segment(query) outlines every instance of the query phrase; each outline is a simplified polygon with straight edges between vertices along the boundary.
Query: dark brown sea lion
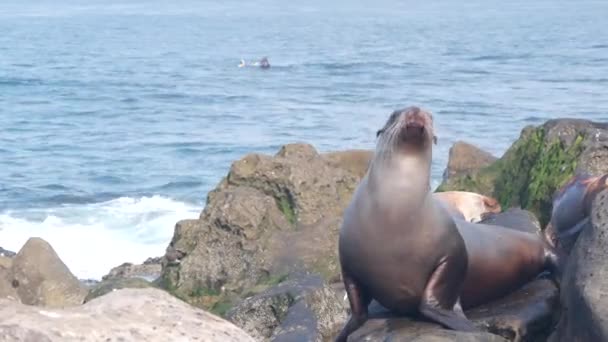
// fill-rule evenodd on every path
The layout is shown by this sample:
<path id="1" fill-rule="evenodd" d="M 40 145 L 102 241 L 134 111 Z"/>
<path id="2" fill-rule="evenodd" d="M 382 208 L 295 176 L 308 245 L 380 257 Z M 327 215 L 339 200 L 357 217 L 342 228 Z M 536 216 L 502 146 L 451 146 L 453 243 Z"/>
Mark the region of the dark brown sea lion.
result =
<path id="1" fill-rule="evenodd" d="M 552 202 L 552 211 L 550 220 L 544 231 L 544 235 L 549 244 L 567 253 L 572 247 L 581 231 L 588 225 L 591 212 L 591 206 L 594 198 L 604 189 L 608 188 L 608 174 L 597 176 L 591 176 L 587 174 L 578 174 L 570 178 L 568 182 L 557 191 Z"/>
<path id="2" fill-rule="evenodd" d="M 541 225 L 537 217 L 531 212 L 527 210 L 515 207 L 511 207 L 506 210 L 499 213 L 492 213 L 484 214 L 480 223 L 514 229 L 538 235 L 541 233 Z"/>
<path id="3" fill-rule="evenodd" d="M 339 237 L 339 256 L 343 279 L 351 309 L 351 317 L 335 341 L 346 341 L 347 337 L 367 320 L 368 306 L 372 299 L 397 314 L 416 314 L 449 328 L 464 331 L 478 330 L 466 317 L 462 309 L 499 297 L 520 286 L 546 268 L 557 264 L 557 258 L 538 236 L 510 229 L 499 229 L 452 218 L 443 205 L 433 197 L 430 188 L 430 172 L 433 142 L 436 142 L 431 114 L 416 107 L 409 107 L 392 113 L 385 125 L 378 133 L 378 141 L 368 170 L 357 188 L 349 205 L 345 211 Z"/>
<path id="4" fill-rule="evenodd" d="M 459 191 L 448 191 L 444 192 L 437 192 L 433 193 L 434 197 L 447 205 L 460 212 L 468 222 L 480 222 L 485 215 L 492 213 L 500 213 L 502 209 L 499 203 L 496 199 L 473 192 Z"/>

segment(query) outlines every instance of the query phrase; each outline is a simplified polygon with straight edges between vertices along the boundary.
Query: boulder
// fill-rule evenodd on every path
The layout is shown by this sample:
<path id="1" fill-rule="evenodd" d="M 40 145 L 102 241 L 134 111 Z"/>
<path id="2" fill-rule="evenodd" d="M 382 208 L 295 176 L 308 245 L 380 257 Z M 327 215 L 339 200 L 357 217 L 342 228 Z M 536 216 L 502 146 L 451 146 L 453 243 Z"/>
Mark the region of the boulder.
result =
<path id="1" fill-rule="evenodd" d="M 140 264 L 124 263 L 111 269 L 109 273 L 102 277 L 102 280 L 108 280 L 120 278 L 133 278 L 135 277 L 144 279 L 149 281 L 153 281 L 159 278 L 162 268 L 161 263 L 159 258 L 157 262 L 151 262 L 152 259 L 148 259 L 146 263 Z"/>
<path id="2" fill-rule="evenodd" d="M 363 177 L 367 171 L 370 161 L 373 155 L 373 150 L 364 150 L 352 150 L 328 152 L 321 155 L 331 166 L 344 169 L 350 172 L 359 178 L 363 178 Z"/>
<path id="3" fill-rule="evenodd" d="M 498 159 L 488 152 L 482 150 L 474 145 L 461 141 L 456 141 L 450 149 L 449 152 L 448 164 L 443 174 L 443 179 L 447 180 L 456 176 L 464 176 L 470 174 L 490 165 Z"/>
<path id="4" fill-rule="evenodd" d="M 90 290 L 84 300 L 84 304 L 85 303 L 95 298 L 102 296 L 119 289 L 128 288 L 143 288 L 154 287 L 153 283 L 140 278 L 135 277 L 133 278 L 114 278 L 105 280 L 98 284 Z"/>
<path id="5" fill-rule="evenodd" d="M 0 298 L 8 299 L 18 301 L 20 301 L 19 297 L 15 289 L 12 285 L 9 274 L 9 271 L 1 267 L 0 268 Z"/>
<path id="6" fill-rule="evenodd" d="M 8 275 L 8 279 L 24 304 L 54 307 L 58 307 L 82 304 L 83 300 L 87 293 L 86 289 L 59 258 L 52 247 L 45 241 L 39 238 L 30 238 L 14 258 Z"/>
<path id="7" fill-rule="evenodd" d="M 475 192 L 496 198 L 503 208 L 520 207 L 534 213 L 539 219 L 542 227 L 546 226 L 550 216 L 553 194 L 575 173 L 587 173 L 591 175 L 598 175 L 608 172 L 608 124 L 578 119 L 556 119 L 539 126 L 528 126 L 523 129 L 518 140 L 514 142 L 501 158 L 477 171 L 449 177 L 438 187 L 437 191 L 459 190 Z"/>
<path id="8" fill-rule="evenodd" d="M 181 221 L 176 224 L 174 235 L 163 259 L 163 269 L 159 284 L 173 293 L 196 305 L 203 303 L 205 308 L 211 308 L 221 302 L 233 302 L 229 298 L 237 297 L 253 288 L 273 286 L 273 280 L 295 272 L 311 271 L 322 276 L 327 280 L 340 279 L 337 255 L 337 237 L 343 211 L 360 179 L 360 166 L 366 162 L 354 161 L 364 157 L 341 156 L 337 153 L 328 156 L 319 154 L 310 144 L 290 144 L 282 147 L 275 156 L 250 154 L 233 163 L 228 174 L 213 191 L 208 194 L 206 205 L 198 219 Z"/>
<path id="9" fill-rule="evenodd" d="M 608 286 L 608 265 L 606 261 L 608 257 L 608 190 L 604 190 L 594 199 L 590 226 L 581 232 L 570 255 L 562 281 L 560 298 L 562 306 L 560 320 L 554 333 L 550 338 L 551 342 L 566 341 L 608 341 L 608 299 L 606 293 Z"/>
<path id="10" fill-rule="evenodd" d="M 554 314 L 559 304 L 557 287 L 548 279 L 537 279 L 524 286 L 511 294 L 500 299 L 466 311 L 467 316 L 483 332 L 473 333 L 460 332 L 446 329 L 434 323 L 425 322 L 421 320 L 395 316 L 375 301 L 370 304 L 369 311 L 369 320 L 359 329 L 349 336 L 348 342 L 363 341 L 456 341 L 460 342 L 512 341 L 522 342 L 527 341 L 540 341 L 545 340 L 552 325 Z"/>
<path id="11" fill-rule="evenodd" d="M 324 341 L 338 328 L 344 323 L 347 317 L 345 307 L 341 299 L 332 288 L 325 284 L 321 277 L 309 275 L 296 277 L 281 283 L 249 298 L 245 299 L 227 313 L 227 318 L 259 341 Z"/>
<path id="12" fill-rule="evenodd" d="M 62 308 L 38 308 L 0 299 L 0 340 L 10 342 L 24 341 L 63 342 L 77 341 L 81 342 L 94 341 L 147 341 L 151 342 L 182 341 L 225 341 L 254 342 L 255 340 L 233 324 L 209 313 L 191 306 L 159 289 L 122 289 L 92 300 L 81 306 Z"/>

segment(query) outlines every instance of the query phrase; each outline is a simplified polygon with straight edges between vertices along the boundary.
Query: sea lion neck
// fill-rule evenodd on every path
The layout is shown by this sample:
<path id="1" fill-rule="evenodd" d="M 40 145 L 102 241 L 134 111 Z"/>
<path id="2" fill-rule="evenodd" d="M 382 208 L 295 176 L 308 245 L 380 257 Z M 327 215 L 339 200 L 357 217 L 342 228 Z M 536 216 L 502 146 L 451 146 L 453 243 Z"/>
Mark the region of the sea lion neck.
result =
<path id="1" fill-rule="evenodd" d="M 367 185 L 370 191 L 382 193 L 381 198 L 391 198 L 393 203 L 400 203 L 395 199 L 404 198 L 411 199 L 424 197 L 428 195 L 430 188 L 431 155 L 430 152 L 426 153 L 395 153 L 388 157 L 385 155 L 377 155 L 373 157 L 373 162 L 370 166 L 367 176 L 368 178 Z"/>

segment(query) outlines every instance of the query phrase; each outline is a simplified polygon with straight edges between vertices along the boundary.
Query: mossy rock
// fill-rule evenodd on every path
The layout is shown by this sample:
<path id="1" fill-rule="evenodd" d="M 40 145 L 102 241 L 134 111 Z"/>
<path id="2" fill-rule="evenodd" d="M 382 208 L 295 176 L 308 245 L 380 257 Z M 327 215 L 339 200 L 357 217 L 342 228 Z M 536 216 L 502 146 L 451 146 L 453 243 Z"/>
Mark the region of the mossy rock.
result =
<path id="1" fill-rule="evenodd" d="M 118 289 L 129 288 L 142 288 L 157 287 L 152 283 L 141 278 L 133 277 L 131 278 L 116 278 L 104 281 L 99 284 L 89 291 L 88 295 L 85 297 L 84 302 L 85 303 L 93 299 L 104 295 Z"/>
<path id="2" fill-rule="evenodd" d="M 525 128 L 520 137 L 508 150 L 503 157 L 492 164 L 476 172 L 451 178 L 441 184 L 436 191 L 472 191 L 497 198 L 503 208 L 520 207 L 533 212 L 539 219 L 543 228 L 549 220 L 552 204 L 552 196 L 567 180 L 573 176 L 577 167 L 577 163 L 584 149 L 584 132 L 578 132 L 573 140 L 567 143 L 553 136 L 549 136 L 545 126 L 535 128 L 529 127 Z"/>

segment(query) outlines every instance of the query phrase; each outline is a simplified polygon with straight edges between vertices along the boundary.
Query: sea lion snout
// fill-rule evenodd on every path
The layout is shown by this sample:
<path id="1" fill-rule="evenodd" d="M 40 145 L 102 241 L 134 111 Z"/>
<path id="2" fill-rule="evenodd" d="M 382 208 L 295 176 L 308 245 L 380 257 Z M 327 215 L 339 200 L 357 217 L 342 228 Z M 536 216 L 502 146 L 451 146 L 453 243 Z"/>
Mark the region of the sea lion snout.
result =
<path id="1" fill-rule="evenodd" d="M 403 140 L 413 142 L 423 142 L 427 140 L 428 136 L 432 136 L 432 123 L 430 119 L 430 115 L 426 112 L 417 107 L 410 107 L 402 113 L 401 132 L 401 136 Z"/>

